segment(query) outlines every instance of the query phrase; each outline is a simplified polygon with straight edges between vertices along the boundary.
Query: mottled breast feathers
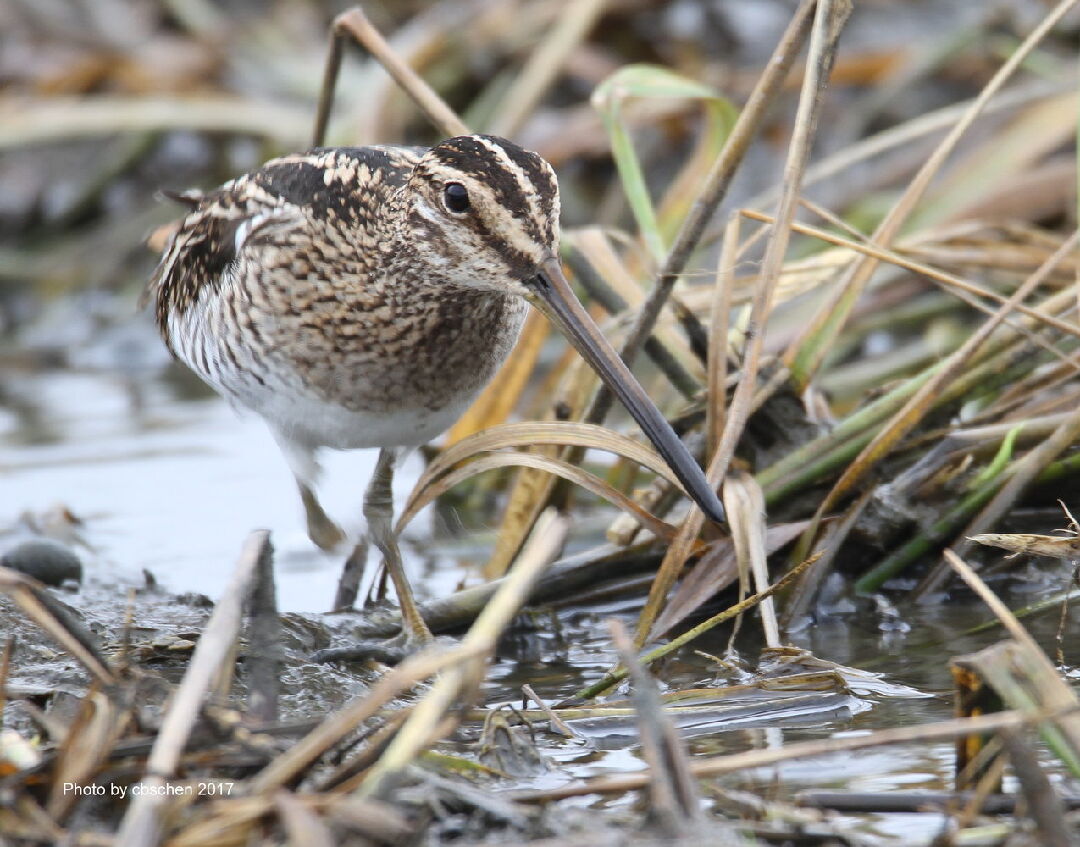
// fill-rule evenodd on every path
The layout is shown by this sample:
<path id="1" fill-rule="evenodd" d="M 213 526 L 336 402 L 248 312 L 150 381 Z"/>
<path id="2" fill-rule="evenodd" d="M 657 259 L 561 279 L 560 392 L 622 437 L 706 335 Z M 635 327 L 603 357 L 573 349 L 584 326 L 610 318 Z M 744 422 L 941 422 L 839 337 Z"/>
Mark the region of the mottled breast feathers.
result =
<path id="1" fill-rule="evenodd" d="M 263 416 L 290 442 L 342 448 L 423 443 L 452 424 L 513 348 L 527 311 L 528 284 L 558 249 L 558 191 L 553 171 L 542 158 L 500 138 L 462 135 L 425 150 L 406 147 L 322 148 L 278 158 L 214 191 L 183 198 L 192 208 L 179 224 L 150 283 L 159 329 L 170 350 L 220 393 Z"/>

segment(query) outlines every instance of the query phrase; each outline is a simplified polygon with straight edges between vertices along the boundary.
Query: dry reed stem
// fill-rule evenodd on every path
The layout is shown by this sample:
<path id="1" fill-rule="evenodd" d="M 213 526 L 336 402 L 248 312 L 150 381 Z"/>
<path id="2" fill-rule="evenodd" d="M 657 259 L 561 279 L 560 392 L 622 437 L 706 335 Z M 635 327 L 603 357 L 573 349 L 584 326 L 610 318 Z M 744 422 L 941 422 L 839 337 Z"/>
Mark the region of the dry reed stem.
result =
<path id="1" fill-rule="evenodd" d="M 322 88 L 320 93 L 313 135 L 314 146 L 321 146 L 324 142 L 342 57 L 343 43 L 346 34 L 367 51 L 379 62 L 436 128 L 449 137 L 469 134 L 469 129 L 457 115 L 427 83 L 403 61 L 368 19 L 361 8 L 357 6 L 339 15 L 332 25 Z"/>
<path id="2" fill-rule="evenodd" d="M 556 22 L 547 35 L 532 52 L 524 67 L 507 90 L 495 112 L 497 116 L 490 130 L 491 134 L 511 138 L 518 134 L 525 122 L 555 79 L 572 52 L 579 46 L 604 10 L 607 0 L 566 0 L 564 8 L 556 17 Z"/>
<path id="3" fill-rule="evenodd" d="M 514 453 L 476 458 L 482 454 L 513 448 L 552 445 L 599 449 L 624 457 L 670 481 L 681 490 L 680 485 L 663 459 L 649 447 L 617 432 L 595 425 L 564 421 L 529 421 L 497 425 L 469 436 L 443 450 L 428 466 L 414 486 L 396 524 L 396 531 L 400 532 L 427 502 L 446 487 L 446 479 L 459 480 L 470 475 L 470 468 L 478 461 L 486 461 L 489 467 L 512 465 L 535 467 L 543 465 L 545 470 L 572 479 L 592 479 L 589 485 L 601 495 L 622 504 L 626 497 L 594 476 L 562 460 L 539 454 Z M 629 510 L 635 513 L 639 507 L 630 504 Z M 461 462 L 470 462 L 459 469 L 454 470 Z"/>
<path id="4" fill-rule="evenodd" d="M 682 488 L 666 463 L 652 447 L 609 429 L 597 425 L 568 421 L 524 421 L 500 425 L 475 434 L 446 448 L 426 468 L 416 486 L 418 490 L 431 484 L 463 461 L 474 459 L 478 454 L 517 447 L 549 444 L 603 450 L 631 460 Z"/>
<path id="5" fill-rule="evenodd" d="M 117 681 L 114 669 L 95 643 L 93 638 L 37 580 L 9 568 L 0 566 L 0 591 L 10 596 L 27 617 L 72 655 L 101 684 L 106 687 L 114 685 Z"/>
<path id="6" fill-rule="evenodd" d="M 273 804 L 284 830 L 286 844 L 308 847 L 334 847 L 338 842 L 329 827 L 315 811 L 289 791 L 278 791 L 273 799 Z"/>
<path id="7" fill-rule="evenodd" d="M 818 556 L 814 555 L 791 569 L 775 583 L 766 589 L 743 600 L 691 628 L 668 642 L 641 655 L 640 661 L 647 665 L 674 652 L 720 624 L 737 617 L 767 598 L 771 597 L 786 588 L 817 560 Z M 583 700 L 594 698 L 626 678 L 627 673 L 624 668 L 616 668 L 597 681 L 582 689 L 557 705 L 561 707 Z"/>
<path id="8" fill-rule="evenodd" d="M 382 721 L 376 728 L 366 727 L 360 728 L 354 737 L 349 740 L 350 746 L 356 737 L 362 737 L 362 748 L 358 744 L 346 754 L 339 752 L 327 759 L 333 761 L 336 766 L 327 773 L 321 772 L 304 787 L 315 794 L 331 792 L 346 794 L 363 781 L 366 771 L 379 757 L 391 739 L 395 736 L 411 713 L 412 705 L 395 705 L 380 712 L 379 717 Z"/>
<path id="9" fill-rule="evenodd" d="M 997 292 L 909 257 L 898 251 L 904 249 L 902 245 L 892 249 L 874 244 L 861 234 L 858 241 L 844 238 L 828 231 L 798 222 L 792 222 L 791 227 L 793 231 L 915 273 L 925 277 L 946 291 L 960 296 L 958 292 L 984 298 L 999 304 L 1005 303 L 1008 298 Z M 1035 308 L 1018 303 L 1015 310 L 1044 324 L 1071 336 L 1080 338 L 1080 329 L 1077 325 L 1042 312 Z M 741 216 L 757 221 L 772 224 L 776 220 L 770 215 L 746 208 L 739 211 Z M 987 314 L 992 314 L 992 310 L 975 300 L 961 298 L 965 303 Z M 1007 321 L 1011 327 L 1018 328 L 1011 321 Z"/>
<path id="10" fill-rule="evenodd" d="M 488 580 L 501 579 L 509 569 L 550 499 L 559 481 L 558 477 L 526 468 L 522 468 L 517 471 L 509 492 L 492 551 L 482 569 L 483 576 Z M 554 449 L 548 448 L 543 452 L 554 455 L 565 452 L 560 448 Z"/>
<path id="11" fill-rule="evenodd" d="M 1071 847 L 1074 843 L 1065 821 L 1064 806 L 1053 786 L 1040 765 L 1034 752 L 1018 732 L 1012 729 L 1004 729 L 998 733 L 1027 803 L 1028 813 L 1035 822 L 1041 847 Z"/>
<path id="12" fill-rule="evenodd" d="M 807 161 L 822 95 L 835 54 L 837 39 L 851 9 L 850 0 L 822 0 L 817 5 L 809 46 L 805 72 L 784 172 L 784 190 L 777 215 L 778 225 L 773 228 L 762 265 L 762 281 L 754 297 L 741 377 L 732 399 L 719 445 L 709 463 L 706 476 L 711 485 L 718 485 L 724 480 L 738 441 L 749 418 L 757 387 L 757 378 L 764 341 L 763 332 L 773 305 L 773 297 L 790 237 L 789 225 L 795 213 L 801 177 Z M 700 532 L 703 520 L 700 510 L 694 504 L 662 563 L 638 622 L 635 640 L 640 647 L 650 636 L 653 625 L 670 590 L 684 566 L 692 541 Z"/>
<path id="13" fill-rule="evenodd" d="M 654 625 L 654 632 L 667 633 L 738 578 L 733 541 L 728 537 L 718 539 L 708 544 L 695 566 L 672 593 L 671 597 Z M 805 521 L 769 526 L 766 531 L 766 554 L 771 555 L 796 538 L 806 526 Z"/>
<path id="14" fill-rule="evenodd" d="M 523 468 L 541 471 L 568 481 L 616 506 L 658 537 L 665 540 L 673 539 L 677 531 L 675 527 L 651 514 L 634 501 L 599 477 L 572 464 L 548 456 L 521 452 L 490 454 L 477 458 L 451 472 L 444 475 L 429 485 L 410 502 L 410 508 L 399 520 L 398 525 L 403 528 L 418 511 L 467 479 L 490 470 L 504 468 Z"/>
<path id="15" fill-rule="evenodd" d="M 832 179 L 845 170 L 895 149 L 910 145 L 929 135 L 949 128 L 970 108 L 974 99 L 945 106 L 918 116 L 857 141 L 809 166 L 803 181 L 804 189 Z M 1038 79 L 1015 86 L 996 95 L 986 105 L 980 114 L 985 117 L 1020 107 L 1071 88 L 1071 83 L 1064 84 L 1053 80 Z M 749 208 L 763 208 L 774 203 L 779 190 L 774 188 L 753 197 L 746 204 Z"/>
<path id="16" fill-rule="evenodd" d="M 567 738 L 576 738 L 580 735 L 570 727 L 535 691 L 529 683 L 521 686 L 524 695 L 535 703 L 538 709 L 547 719 L 550 723 L 551 730 Z"/>
<path id="17" fill-rule="evenodd" d="M 45 102 L 28 102 L 20 98 L 0 98 L 0 151 L 17 147 L 30 147 L 67 140 L 112 135 L 118 133 L 181 131 L 226 133 L 270 139 L 285 149 L 301 149 L 309 140 L 301 128 L 310 118 L 310 109 L 263 103 L 253 103 L 244 98 L 203 93 L 198 98 L 164 95 L 140 97 L 113 95 L 96 95 L 92 98 L 78 97 L 54 97 Z"/>
<path id="18" fill-rule="evenodd" d="M 1073 251 L 1078 241 L 1078 233 L 1074 232 L 1037 271 L 1021 284 L 991 318 L 987 321 L 945 360 L 944 364 L 923 384 L 874 436 L 847 467 L 819 505 L 810 525 L 794 552 L 796 558 L 805 555 L 816 537 L 822 517 L 847 493 L 924 418 L 940 397 L 944 388 L 960 374 L 964 367 L 1003 322 L 1015 305 L 1039 286 L 1058 262 Z"/>
<path id="19" fill-rule="evenodd" d="M 612 618 L 609 623 L 612 640 L 632 681 L 631 698 L 639 731 L 639 738 L 643 755 L 648 766 L 649 780 L 649 814 L 667 838 L 680 839 L 690 837 L 703 818 L 698 788 L 690 773 L 690 757 L 658 694 L 655 681 L 649 676 L 638 659 L 632 641 L 622 623 Z"/>
<path id="20" fill-rule="evenodd" d="M 971 547 L 970 537 L 985 533 L 998 522 L 1045 468 L 1080 437 L 1080 410 L 1067 416 L 1048 437 L 1017 461 L 1011 470 L 1008 478 L 991 500 L 962 531 L 954 548 L 956 555 L 963 556 Z M 921 595 L 937 589 L 944 581 L 948 573 L 944 563 L 939 563 L 924 579 L 918 587 L 917 594 Z"/>
<path id="21" fill-rule="evenodd" d="M 498 578 L 505 574 L 528 537 L 540 515 L 552 499 L 560 480 L 552 475 L 524 468 L 517 471 L 510 487 L 492 551 L 483 567 L 483 575 L 489 579 Z M 567 424 L 579 417 L 579 410 L 584 401 L 575 398 L 584 397 L 585 386 L 597 377 L 571 345 L 565 345 L 554 367 L 536 390 L 532 417 L 548 418 L 538 422 L 542 426 L 552 422 L 551 417 L 556 416 L 556 424 Z M 578 452 L 555 446 L 533 446 L 531 450 L 573 464 L 581 464 Z M 501 378 L 498 374 L 488 388 L 496 387 Z M 565 415 L 561 409 L 570 411 Z"/>
<path id="22" fill-rule="evenodd" d="M 376 714 L 392 700 L 411 689 L 421 681 L 454 665 L 474 658 L 482 652 L 475 646 L 459 645 L 449 649 L 435 645 L 413 655 L 381 677 L 368 691 L 325 719 L 295 744 L 272 761 L 249 782 L 249 793 L 269 795 L 300 777 L 306 769 L 325 753 L 355 731 L 363 722 Z"/>
<path id="23" fill-rule="evenodd" d="M 667 549 L 664 557 L 650 587 L 650 591 L 645 605 L 639 616 L 634 642 L 640 647 L 660 634 L 654 631 L 654 624 L 668 598 L 669 593 L 695 547 L 705 521 L 704 514 L 693 503 Z M 718 485 L 719 480 L 712 472 L 712 463 L 705 476 L 711 486 Z"/>
<path id="24" fill-rule="evenodd" d="M 819 558 L 796 583 L 786 600 L 781 618 L 781 629 L 789 630 L 793 622 L 809 613 L 811 604 L 817 595 L 818 589 L 829 573 L 844 543 L 856 525 L 863 511 L 872 499 L 873 491 L 867 491 L 851 504 L 843 515 L 829 526 L 822 535 L 814 552 L 820 554 Z"/>
<path id="25" fill-rule="evenodd" d="M 1000 792 L 1002 779 L 1007 761 L 1004 756 L 1000 755 L 1000 742 L 994 739 L 979 753 L 990 752 L 990 761 L 984 772 L 976 783 L 967 802 L 956 818 L 955 826 L 961 830 L 968 828 L 975 820 L 989 797 Z"/>
<path id="26" fill-rule="evenodd" d="M 727 418 L 727 381 L 728 377 L 730 313 L 741 229 L 741 217 L 732 214 L 725 229 L 718 266 L 710 316 L 707 368 L 706 447 L 706 460 L 711 461 L 720 443 Z"/>
<path id="27" fill-rule="evenodd" d="M 900 199 L 894 204 L 871 236 L 871 241 L 879 245 L 891 244 L 964 133 L 968 130 L 988 103 L 1037 45 L 1075 4 L 1078 0 L 1062 0 L 1047 15 L 1001 67 L 911 180 Z M 786 351 L 784 358 L 791 370 L 797 388 L 805 388 L 814 376 L 854 307 L 855 303 L 879 263 L 874 257 L 863 257 L 847 272 L 835 289 L 835 293 L 822 304 L 815 318 Z"/>
<path id="28" fill-rule="evenodd" d="M 1011 611 L 993 592 L 968 564 L 949 548 L 944 551 L 945 560 L 990 609 L 1023 652 L 1023 661 L 1030 676 L 1036 675 L 1045 682 L 1040 689 L 1039 703 L 1047 709 L 1060 712 L 1060 716 L 1054 720 L 1054 724 L 1067 739 L 1072 751 L 1080 750 L 1080 716 L 1073 711 L 1063 711 L 1080 707 L 1080 699 L 1067 683 L 1062 680 L 1048 657 Z"/>
<path id="29" fill-rule="evenodd" d="M 188 824 L 167 842 L 165 847 L 233 847 L 250 843 L 251 836 L 257 823 L 273 810 L 273 798 L 237 796 L 227 800 L 216 801 L 211 806 L 208 815 Z"/>
<path id="30" fill-rule="evenodd" d="M 1008 711 L 978 717 L 950 719 L 916 726 L 885 729 L 858 736 L 798 742 L 778 747 L 694 760 L 691 764 L 691 773 L 699 779 L 767 766 L 794 760 L 854 751 L 893 744 L 918 743 L 952 739 L 963 735 L 1036 725 L 1047 720 L 1076 714 L 1078 708 L 1074 705 L 1066 708 L 1030 714 Z M 597 778 L 552 789 L 513 792 L 510 796 L 517 801 L 540 803 L 584 795 L 621 793 L 646 788 L 649 778 L 648 773 L 635 773 L 618 776 Z"/>
<path id="31" fill-rule="evenodd" d="M 708 223 L 725 197 L 733 177 L 763 121 L 765 114 L 776 98 L 802 46 L 809 34 L 815 0 L 802 0 L 740 113 L 733 128 L 690 211 L 683 222 L 645 303 L 638 312 L 620 351 L 627 366 L 631 366 L 654 327 L 662 309 L 698 244 Z M 602 422 L 610 408 L 613 398 L 610 392 L 602 388 L 596 394 L 583 420 L 593 423 Z M 703 341 L 705 334 L 703 330 L 698 333 Z"/>
<path id="32" fill-rule="evenodd" d="M 11 657 L 14 650 L 15 643 L 15 639 L 14 635 L 9 635 L 4 641 L 3 651 L 0 654 L 0 717 L 4 713 L 7 703 L 7 684 L 10 672 Z"/>
<path id="33" fill-rule="evenodd" d="M 269 723 L 278 720 L 280 681 L 283 662 L 282 625 L 277 606 L 276 588 L 272 556 L 268 552 L 259 558 L 250 604 L 248 634 L 248 649 L 245 663 L 247 687 L 247 714 L 252 720 Z"/>
<path id="34" fill-rule="evenodd" d="M 372 767 L 358 792 L 361 797 L 378 796 L 396 774 L 413 762 L 417 754 L 451 729 L 455 722 L 445 720 L 448 711 L 455 702 L 470 700 L 481 681 L 485 664 L 498 639 L 526 601 L 533 586 L 543 570 L 557 557 L 569 530 L 569 521 L 550 508 L 542 516 L 510 572 L 462 640 L 462 648 L 475 652 L 476 658 L 448 669 L 433 683 L 430 689 L 415 707 L 400 731 L 380 758 Z"/>
<path id="35" fill-rule="evenodd" d="M 751 576 L 756 592 L 763 592 L 769 585 L 769 579 L 766 546 L 765 504 L 761 489 L 752 476 L 745 472 L 730 475 L 724 487 L 724 504 L 730 518 L 732 535 L 740 578 L 740 586 L 749 586 Z M 774 648 L 780 646 L 780 637 L 773 598 L 765 597 L 759 606 L 765 645 Z"/>
<path id="36" fill-rule="evenodd" d="M 86 785 L 92 783 L 120 739 L 129 730 L 133 717 L 129 696 L 119 696 L 115 690 L 107 693 L 94 684 L 89 691 L 79 702 L 74 719 L 68 726 L 56 752 L 54 765 L 49 775 L 49 794 L 46 811 L 55 821 L 62 821 L 79 799 L 79 794 L 67 789 L 71 785 Z"/>
<path id="37" fill-rule="evenodd" d="M 133 797 L 121 823 L 116 842 L 121 847 L 141 847 L 158 843 L 161 835 L 159 813 L 168 796 L 161 790 L 174 774 L 185 745 L 198 718 L 202 699 L 218 673 L 222 663 L 231 652 L 241 627 L 243 606 L 262 559 L 269 554 L 269 532 L 261 530 L 249 534 L 230 580 L 209 619 L 197 644 L 186 672 L 172 699 L 148 758 L 143 783 L 147 790 Z"/>

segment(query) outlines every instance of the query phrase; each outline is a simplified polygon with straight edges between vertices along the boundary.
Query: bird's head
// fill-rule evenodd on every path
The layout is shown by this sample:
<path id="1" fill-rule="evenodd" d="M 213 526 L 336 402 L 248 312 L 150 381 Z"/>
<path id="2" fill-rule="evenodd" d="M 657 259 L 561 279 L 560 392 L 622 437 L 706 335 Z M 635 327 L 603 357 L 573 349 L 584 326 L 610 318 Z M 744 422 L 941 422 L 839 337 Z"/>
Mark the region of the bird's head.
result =
<path id="1" fill-rule="evenodd" d="M 455 285 L 515 294 L 525 297 L 559 327 L 608 386 L 620 398 L 703 511 L 716 522 L 724 519 L 723 507 L 695 461 L 576 298 L 563 273 L 558 255 L 560 206 L 557 180 L 550 165 L 539 156 L 499 137 L 479 135 L 453 137 L 433 147 L 417 162 L 408 184 L 407 234 L 413 251 L 429 266 L 435 276 Z"/>
<path id="2" fill-rule="evenodd" d="M 480 134 L 451 138 L 430 149 L 415 166 L 408 185 L 407 231 L 412 250 L 440 277 L 464 286 L 526 295 L 523 284 L 537 274 L 544 262 L 558 254 L 560 200 L 557 181 L 551 166 L 540 156 L 504 139 Z"/>

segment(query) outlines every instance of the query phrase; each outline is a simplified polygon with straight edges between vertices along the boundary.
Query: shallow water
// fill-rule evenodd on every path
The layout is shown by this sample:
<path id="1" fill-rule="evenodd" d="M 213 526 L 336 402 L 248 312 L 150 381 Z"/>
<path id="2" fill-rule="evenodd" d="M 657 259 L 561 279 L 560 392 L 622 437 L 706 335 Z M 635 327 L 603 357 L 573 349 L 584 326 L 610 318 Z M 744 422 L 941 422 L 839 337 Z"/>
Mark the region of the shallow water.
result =
<path id="1" fill-rule="evenodd" d="M 259 527 L 272 530 L 281 611 L 322 612 L 330 608 L 343 555 L 323 554 L 307 540 L 300 503 L 289 471 L 265 425 L 255 416 L 238 413 L 220 398 L 186 380 L 176 381 L 174 369 L 162 363 L 135 381 L 120 370 L 46 370 L 7 376 L 3 395 L 19 399 L 0 418 L 0 467 L 5 472 L 0 506 L 0 527 L 10 527 L 22 512 L 39 514 L 61 504 L 86 523 L 85 533 L 97 553 L 82 551 L 88 566 L 133 579 L 147 568 L 163 587 L 175 591 L 198 591 L 215 598 L 224 586 L 247 532 Z M 363 490 L 374 466 L 376 451 L 326 452 L 320 491 L 325 508 L 349 530 L 359 531 Z M 395 493 L 400 504 L 420 469 L 418 457 L 408 457 L 397 475 Z M 422 530 L 425 522 L 421 517 L 414 525 Z M 0 548 L 12 541 L 0 538 Z"/>
<path id="2" fill-rule="evenodd" d="M 264 526 L 273 532 L 280 609 L 295 612 L 323 612 L 330 606 L 342 557 L 317 552 L 308 542 L 290 473 L 261 421 L 240 415 L 186 378 L 160 354 L 144 317 L 126 326 L 122 345 L 85 343 L 68 360 L 79 367 L 9 369 L 0 382 L 0 466 L 4 474 L 0 505 L 0 553 L 25 535 L 18 516 L 26 511 L 39 517 L 60 503 L 85 523 L 76 530 L 88 546 L 79 550 L 93 579 L 140 584 L 144 568 L 171 592 L 197 591 L 215 598 L 222 590 L 247 531 Z M 695 755 L 716 755 L 758 747 L 922 723 L 951 716 L 949 657 L 976 650 L 1001 638 L 1000 632 L 964 635 L 989 615 L 977 602 L 955 601 L 900 610 L 910 631 L 888 630 L 869 604 L 856 614 L 827 619 L 792 636 L 790 641 L 829 661 L 886 674 L 889 680 L 934 696 L 924 698 L 865 696 L 866 708 L 777 726 L 695 732 L 688 742 Z M 604 620 L 613 615 L 632 625 L 641 598 L 637 598 L 558 611 L 556 628 L 541 620 L 506 640 L 486 682 L 485 702 L 520 702 L 520 685 L 528 683 L 552 703 L 599 677 L 615 662 Z M 720 780 L 727 787 L 748 788 L 782 799 L 809 788 L 870 791 L 948 789 L 953 775 L 951 743 L 901 745 L 744 772 Z M 546 735 L 542 750 L 554 766 L 511 787 L 545 788 L 592 776 L 633 771 L 644 768 L 633 731 L 608 733 L 600 729 L 581 739 L 562 741 Z M 349 528 L 357 529 L 363 488 L 374 462 L 374 451 L 326 454 L 322 498 L 329 511 Z M 921 844 L 933 837 L 944 820 L 937 814 L 889 814 L 835 819 L 878 844 Z M 463 580 L 475 579 L 468 564 L 443 561 L 434 570 L 417 554 L 407 556 L 421 596 L 450 591 Z M 686 650 L 660 674 L 670 689 L 726 684 L 706 659 Z M 581 797 L 567 803 L 590 810 L 631 805 L 632 797 Z M 1057 624 L 1056 610 L 1029 622 L 1037 637 L 1049 645 Z M 420 468 L 414 456 L 397 476 L 399 505 Z M 1048 585 L 1064 586 L 1068 573 L 1047 566 L 1041 573 Z M 695 645 L 706 653 L 722 654 L 726 642 L 718 636 Z M 757 654 L 750 625 L 739 647 L 747 657 Z M 430 532 L 430 520 L 420 519 L 409 530 L 420 541 Z M 1065 643 L 1074 644 L 1078 626 L 1070 620 Z M 1063 779 L 1054 761 L 1046 759 L 1055 780 Z M 1016 595 L 1011 604 L 1020 606 L 1032 598 Z"/>
<path id="3" fill-rule="evenodd" d="M 807 721 L 776 722 L 750 729 L 717 730 L 687 739 L 693 756 L 718 756 L 753 749 L 778 747 L 801 741 L 862 735 L 884 728 L 920 725 L 953 717 L 953 688 L 948 659 L 978 650 L 1005 638 L 1000 628 L 972 635 L 967 631 L 989 620 L 989 614 L 979 602 L 960 598 L 941 605 L 902 609 L 911 631 L 904 633 L 879 631 L 874 615 L 866 612 L 826 620 L 788 638 L 787 643 L 810 650 L 818 658 L 885 675 L 885 679 L 931 696 L 919 697 L 863 695 L 866 710 L 833 718 L 824 713 Z M 875 792 L 950 791 L 953 787 L 954 744 L 950 741 L 915 742 L 786 762 L 717 778 L 724 788 L 746 790 L 773 800 L 791 800 L 801 791 L 824 790 Z M 494 666 L 488 680 L 488 703 L 504 698 L 521 706 L 520 686 L 528 682 L 552 703 L 602 676 L 616 661 L 604 628 L 594 624 L 612 614 L 632 627 L 637 605 L 613 604 L 610 608 L 562 614 L 563 639 L 573 645 L 571 668 L 506 662 Z M 548 772 L 522 781 L 517 788 L 553 788 L 588 778 L 623 774 L 646 769 L 636 738 L 620 733 L 554 742 L 543 751 L 558 765 Z M 829 820 L 841 831 L 859 834 L 869 844 L 913 846 L 930 843 L 948 821 L 942 813 L 829 814 Z M 729 684 L 708 659 L 684 651 L 675 663 L 664 665 L 661 691 Z M 1058 609 L 1024 621 L 1032 633 L 1052 654 L 1058 622 Z M 561 802 L 598 811 L 634 804 L 633 796 L 593 796 L 574 797 Z M 1078 789 L 1052 754 L 1040 748 L 1040 758 L 1052 781 L 1071 794 Z M 717 655 L 726 649 L 727 634 L 709 635 L 695 643 L 699 650 Z M 738 642 L 743 656 L 752 662 L 759 646 L 751 636 Z M 1066 651 L 1075 642 L 1080 626 L 1071 620 L 1065 630 Z M 1006 775 L 1005 791 L 1019 790 L 1015 780 Z M 1027 601 L 1017 597 L 1014 607 Z"/>

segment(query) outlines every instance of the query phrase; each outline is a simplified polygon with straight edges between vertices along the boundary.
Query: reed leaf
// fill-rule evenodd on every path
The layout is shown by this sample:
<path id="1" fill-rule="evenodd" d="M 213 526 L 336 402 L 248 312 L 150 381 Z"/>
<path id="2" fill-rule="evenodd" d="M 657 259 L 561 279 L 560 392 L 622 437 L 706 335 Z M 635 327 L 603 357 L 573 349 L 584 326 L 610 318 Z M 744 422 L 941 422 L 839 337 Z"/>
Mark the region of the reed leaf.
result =
<path id="1" fill-rule="evenodd" d="M 611 142 L 612 152 L 624 190 L 645 244 L 655 262 L 662 263 L 667 254 L 666 240 L 647 187 L 640 160 L 634 148 L 623 110 L 625 102 L 633 98 L 689 99 L 700 101 L 705 113 L 706 139 L 703 143 L 705 150 L 720 150 L 734 122 L 736 109 L 730 102 L 702 83 L 684 77 L 664 67 L 644 64 L 632 64 L 621 68 L 597 86 L 592 95 L 592 105 L 600 113 Z M 667 216 L 667 239 L 674 231 L 673 221 L 679 216 L 674 211 L 680 207 L 672 200 L 668 207 L 672 213 Z"/>

